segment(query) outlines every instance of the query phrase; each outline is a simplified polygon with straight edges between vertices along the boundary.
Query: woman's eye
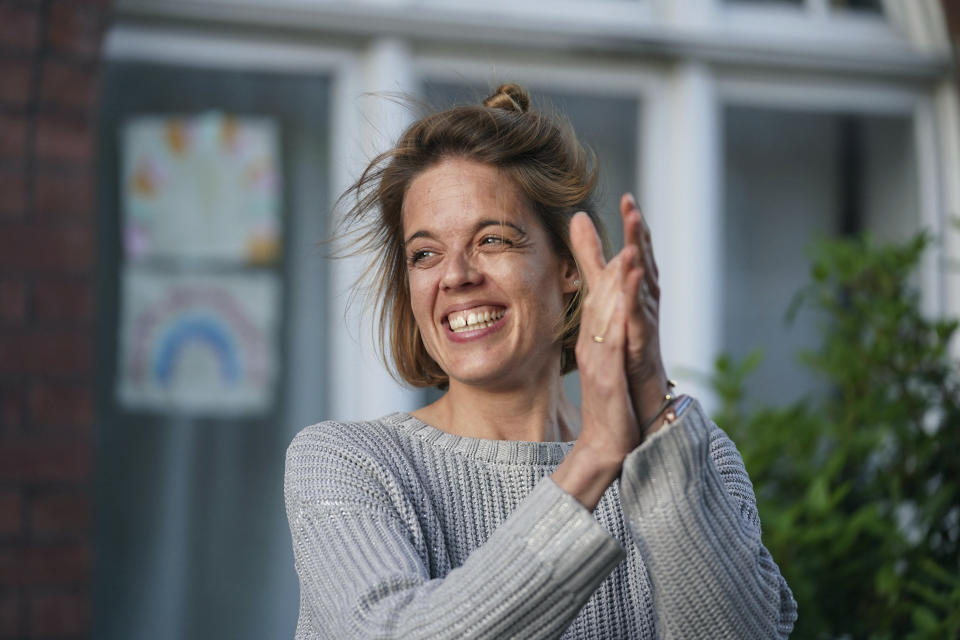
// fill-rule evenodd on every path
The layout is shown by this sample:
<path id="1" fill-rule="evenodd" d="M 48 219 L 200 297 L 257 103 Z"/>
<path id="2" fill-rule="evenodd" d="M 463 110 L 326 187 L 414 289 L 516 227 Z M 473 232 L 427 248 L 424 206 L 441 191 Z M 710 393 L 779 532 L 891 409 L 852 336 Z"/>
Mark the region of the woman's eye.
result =
<path id="1" fill-rule="evenodd" d="M 419 250 L 411 253 L 409 258 L 410 264 L 416 264 L 420 262 L 433 256 L 434 252 L 427 250 Z"/>
<path id="2" fill-rule="evenodd" d="M 496 236 L 493 235 L 489 236 L 485 236 L 481 241 L 481 245 L 495 245 L 512 246 L 513 244 L 510 240 L 503 236 Z"/>

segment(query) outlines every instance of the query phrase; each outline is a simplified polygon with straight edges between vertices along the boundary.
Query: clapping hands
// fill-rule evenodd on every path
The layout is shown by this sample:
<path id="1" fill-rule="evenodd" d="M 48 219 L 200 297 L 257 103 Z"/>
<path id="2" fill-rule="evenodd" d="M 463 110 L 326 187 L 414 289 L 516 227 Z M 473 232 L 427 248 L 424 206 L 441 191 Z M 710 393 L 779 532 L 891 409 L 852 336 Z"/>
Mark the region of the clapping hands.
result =
<path id="1" fill-rule="evenodd" d="M 588 423 L 593 419 L 615 426 L 616 434 L 607 433 L 605 439 L 618 448 L 614 455 L 625 455 L 639 444 L 646 435 L 640 432 L 640 425 L 654 415 L 669 389 L 661 357 L 659 337 L 659 308 L 660 290 L 649 230 L 632 196 L 626 193 L 620 200 L 620 211 L 623 224 L 624 247 L 608 264 L 605 260 L 599 235 L 588 215 L 579 212 L 572 220 L 570 229 L 571 243 L 586 288 L 577 351 L 583 394 L 584 436 L 588 435 Z M 610 414 L 620 411 L 622 419 Z"/>

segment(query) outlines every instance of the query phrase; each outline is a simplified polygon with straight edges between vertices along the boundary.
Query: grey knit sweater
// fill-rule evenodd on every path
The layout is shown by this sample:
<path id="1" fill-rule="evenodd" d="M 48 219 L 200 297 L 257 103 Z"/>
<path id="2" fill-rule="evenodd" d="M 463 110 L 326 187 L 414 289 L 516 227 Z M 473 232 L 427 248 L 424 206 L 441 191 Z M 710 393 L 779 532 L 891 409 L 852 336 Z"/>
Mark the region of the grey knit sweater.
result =
<path id="1" fill-rule="evenodd" d="M 626 638 L 740 639 L 787 637 L 797 616 L 795 600 L 762 542 L 752 486 L 732 441 L 693 404 L 676 422 L 660 430 L 626 458 L 621 476 L 608 489 L 592 514 L 548 477 L 571 449 L 573 444 L 483 440 L 454 436 L 400 412 L 372 422 L 318 424 L 304 429 L 289 446 L 285 479 L 285 499 L 302 593 L 296 638 L 550 638 L 615 639 Z"/>

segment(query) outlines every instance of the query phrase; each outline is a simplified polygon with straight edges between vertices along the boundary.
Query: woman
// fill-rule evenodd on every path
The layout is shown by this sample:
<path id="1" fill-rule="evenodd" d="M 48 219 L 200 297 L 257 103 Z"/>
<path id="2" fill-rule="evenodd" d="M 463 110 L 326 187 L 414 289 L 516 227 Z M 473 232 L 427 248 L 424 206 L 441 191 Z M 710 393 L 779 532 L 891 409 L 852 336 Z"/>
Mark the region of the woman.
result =
<path id="1" fill-rule="evenodd" d="M 626 247 L 606 264 L 590 198 L 595 179 L 585 152 L 570 131 L 529 108 L 529 95 L 517 85 L 504 85 L 481 106 L 453 108 L 425 118 L 411 126 L 392 150 L 375 159 L 354 188 L 359 200 L 349 215 L 375 251 L 382 328 L 399 375 L 414 385 L 446 388 L 441 399 L 418 410 L 363 423 L 327 422 L 304 429 L 288 448 L 285 494 L 302 597 L 296 638 L 766 638 L 788 636 L 796 616 L 793 596 L 761 541 L 753 490 L 734 445 L 688 397 L 673 398 L 659 353 L 657 273 L 645 224 L 629 194 L 620 201 Z M 579 367 L 583 402 L 579 410 L 564 398 L 561 375 Z"/>

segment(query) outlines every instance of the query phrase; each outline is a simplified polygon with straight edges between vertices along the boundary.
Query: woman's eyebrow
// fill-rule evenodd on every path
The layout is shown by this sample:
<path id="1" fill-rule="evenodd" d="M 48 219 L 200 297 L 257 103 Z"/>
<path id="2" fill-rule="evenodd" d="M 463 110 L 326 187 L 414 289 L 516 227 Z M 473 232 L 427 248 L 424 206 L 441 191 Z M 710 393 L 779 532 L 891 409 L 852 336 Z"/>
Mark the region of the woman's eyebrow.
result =
<path id="1" fill-rule="evenodd" d="M 486 219 L 478 222 L 474 229 L 474 233 L 478 232 L 483 229 L 489 226 L 497 226 L 499 227 L 506 226 L 510 227 L 522 235 L 526 235 L 524 230 L 519 226 L 509 221 L 501 220 Z"/>
<path id="2" fill-rule="evenodd" d="M 424 238 L 433 239 L 434 235 L 426 230 L 419 230 L 408 237 L 404 242 L 404 246 L 405 246 L 415 239 L 423 237 Z"/>
<path id="3" fill-rule="evenodd" d="M 525 236 L 526 232 L 520 226 L 508 221 L 491 219 L 486 219 L 478 222 L 474 228 L 474 234 L 489 226 L 506 226 L 510 227 L 520 234 Z M 404 242 L 404 246 L 418 238 L 422 238 L 435 239 L 434 234 L 427 230 L 419 230 L 410 235 Z"/>

